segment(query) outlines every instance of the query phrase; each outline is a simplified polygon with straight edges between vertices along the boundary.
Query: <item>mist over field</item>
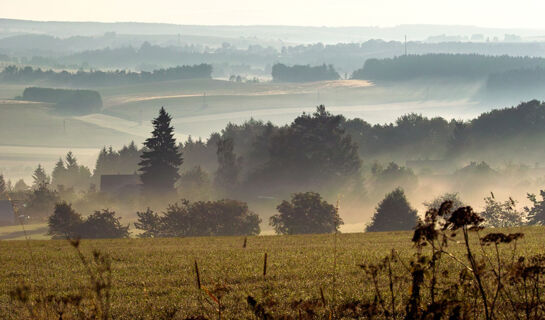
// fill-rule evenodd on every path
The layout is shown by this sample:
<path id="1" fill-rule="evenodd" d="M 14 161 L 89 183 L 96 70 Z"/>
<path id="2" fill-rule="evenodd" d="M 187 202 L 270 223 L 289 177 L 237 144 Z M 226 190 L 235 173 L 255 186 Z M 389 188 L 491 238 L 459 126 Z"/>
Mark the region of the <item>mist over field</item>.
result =
<path id="1" fill-rule="evenodd" d="M 425 209 L 423 203 L 445 193 L 459 193 L 465 202 L 478 208 L 484 205 L 483 199 L 493 192 L 504 198 L 512 197 L 527 205 L 526 193 L 538 193 L 542 179 L 541 127 L 531 131 L 503 111 L 507 120 L 488 120 L 492 126 L 505 126 L 505 137 L 494 137 L 491 126 L 479 129 L 465 142 L 460 152 L 454 146 L 459 127 L 470 127 L 491 110 L 509 108 L 526 101 L 543 99 L 545 73 L 542 42 L 527 30 L 510 30 L 508 34 L 499 29 L 451 27 L 441 36 L 434 28 L 422 26 L 358 29 L 329 28 L 327 37 L 316 39 L 312 28 L 286 27 L 222 27 L 133 24 L 130 29 L 123 23 L 102 24 L 59 22 L 39 22 L 4 19 L 0 36 L 0 90 L 1 112 L 0 171 L 12 188 L 21 178 L 28 186 L 39 163 L 50 177 L 58 161 L 70 151 L 90 175 L 80 186 L 63 186 L 77 190 L 66 200 L 86 203 L 86 213 L 97 209 L 86 198 L 89 190 L 100 193 L 100 172 L 97 161 L 102 149 L 111 147 L 114 153 L 133 141 L 138 151 L 153 129 L 150 121 L 163 106 L 172 118 L 171 123 L 184 160 L 178 171 L 183 175 L 198 166 L 209 185 L 207 191 L 189 190 L 180 183 L 173 200 L 184 198 L 209 199 L 228 197 L 244 200 L 265 220 L 274 213 L 277 203 L 294 192 L 321 191 L 328 201 L 342 203 L 341 215 L 346 221 L 341 231 L 363 231 L 381 197 L 397 187 L 403 187 L 412 205 L 422 213 Z M 352 175 L 361 187 L 355 188 L 309 180 L 300 184 L 280 179 L 257 178 L 255 173 L 274 159 L 272 139 L 262 135 L 262 130 L 284 130 L 303 114 L 313 114 L 318 105 L 324 105 L 328 114 L 342 116 L 341 127 L 356 145 L 360 163 Z M 232 139 L 237 167 L 236 187 L 227 194 L 214 183 L 218 170 L 217 139 Z M 117 203 L 119 214 L 133 221 L 136 211 L 151 205 L 144 202 L 129 208 Z M 132 174 L 140 172 L 136 161 L 109 170 L 107 174 Z M 379 166 L 388 173 L 392 178 L 380 178 Z M 290 31 L 291 37 L 283 39 L 278 30 Z M 415 34 L 406 43 L 399 34 Z M 482 161 L 488 169 L 471 169 Z M 531 115 L 519 107 L 522 120 Z M 256 191 L 255 183 L 270 185 Z M 54 175 L 50 186 L 54 191 L 57 182 Z M 470 172 L 461 178 L 459 172 L 465 168 Z M 236 37 L 238 31 L 254 36 Z M 399 41 L 389 41 L 397 31 Z M 463 183 L 473 178 L 471 189 Z M 346 38 L 350 34 L 359 34 L 361 38 Z M 398 167 L 387 172 L 391 162 Z M 271 185 L 283 186 L 281 192 Z M 405 127 L 414 126 L 413 133 Z"/>
<path id="2" fill-rule="evenodd" d="M 6 5 L 0 16 L 0 265 L 0 319 L 500 319 L 543 319 L 545 312 L 541 299 L 545 269 L 542 245 L 545 220 L 545 27 L 535 16 L 544 6 L 533 3 L 445 3 L 443 8 L 427 0 L 405 3 L 340 0 L 335 3 L 227 3 L 205 1 L 188 5 L 161 0 L 149 11 L 138 1 L 125 8 L 122 1 L 109 4 L 99 0 L 92 8 L 80 1 L 37 3 L 22 11 L 32 0 Z M 528 16 L 521 18 L 522 6 Z"/>

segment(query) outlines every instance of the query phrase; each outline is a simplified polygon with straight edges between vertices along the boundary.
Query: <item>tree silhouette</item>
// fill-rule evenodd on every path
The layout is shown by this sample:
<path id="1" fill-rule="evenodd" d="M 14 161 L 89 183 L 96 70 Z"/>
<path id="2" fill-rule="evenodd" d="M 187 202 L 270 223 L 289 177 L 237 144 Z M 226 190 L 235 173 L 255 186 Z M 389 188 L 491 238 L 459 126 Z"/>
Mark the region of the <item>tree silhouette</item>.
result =
<path id="1" fill-rule="evenodd" d="M 524 207 L 524 210 L 528 217 L 528 223 L 531 225 L 545 225 L 545 190 L 540 190 L 540 195 L 541 199 L 539 201 L 535 194 L 528 194 L 527 197 L 532 203 L 532 207 Z"/>
<path id="2" fill-rule="evenodd" d="M 42 166 L 39 164 L 37 168 L 35 170 L 32 177 L 33 179 L 33 189 L 37 189 L 43 186 L 46 186 L 50 184 L 50 178 L 46 173 Z"/>
<path id="3" fill-rule="evenodd" d="M 256 235 L 260 233 L 260 229 L 259 225 L 261 220 L 257 214 L 250 210 L 245 202 L 235 200 L 225 199 L 214 201 L 199 201 L 191 203 L 189 200 L 182 199 L 181 203 L 170 204 L 161 217 L 150 209 L 144 212 L 137 212 L 138 220 L 135 224 L 135 228 L 145 231 L 139 236 L 142 237 L 218 236 L 249 235 Z"/>
<path id="4" fill-rule="evenodd" d="M 278 234 L 296 234 L 329 233 L 335 232 L 343 222 L 339 216 L 336 208 L 332 205 L 323 200 L 319 193 L 312 192 L 296 193 L 292 195 L 290 202 L 284 200 L 277 208 L 280 214 L 275 215 L 270 218 L 270 223 Z"/>
<path id="5" fill-rule="evenodd" d="M 504 201 L 497 200 L 492 191 L 490 196 L 484 198 L 485 202 L 485 206 L 483 212 L 479 215 L 485 219 L 484 225 L 491 227 L 515 227 L 524 225 L 526 218 L 526 213 L 522 212 L 517 209 L 517 201 L 510 197 Z"/>
<path id="6" fill-rule="evenodd" d="M 170 124 L 172 118 L 162 106 L 159 113 L 159 116 L 152 121 L 154 128 L 151 138 L 148 138 L 144 144 L 146 148 L 143 152 L 139 165 L 141 174 L 140 176 L 143 184 L 143 190 L 145 194 L 164 194 L 171 194 L 175 190 L 174 186 L 179 177 L 178 171 L 183 162 L 182 154 L 178 149 L 174 138 L 173 129 Z"/>
<path id="7" fill-rule="evenodd" d="M 78 230 L 80 226 L 83 222 L 83 219 L 79 213 L 75 212 L 71 205 L 65 202 L 62 202 L 55 205 L 54 213 L 48 218 L 48 224 L 49 230 L 48 234 L 53 236 L 53 238 L 73 238 L 78 236 Z"/>
<path id="8" fill-rule="evenodd" d="M 410 230 L 416 225 L 418 217 L 415 209 L 411 208 L 407 200 L 404 191 L 400 188 L 398 188 L 386 195 L 384 199 L 379 204 L 370 224 L 366 228 L 366 232 L 385 231 Z"/>
<path id="9" fill-rule="evenodd" d="M 63 158 L 59 158 L 52 173 L 52 183 L 55 188 L 59 188 L 59 186 L 64 186 L 64 185 L 66 181 L 66 168 L 62 159 Z"/>
<path id="10" fill-rule="evenodd" d="M 125 238 L 129 237 L 129 225 L 125 226 L 121 225 L 120 217 L 116 217 L 115 212 L 104 208 L 103 210 L 99 211 L 98 210 L 86 218 L 79 228 L 79 236 L 88 239 L 98 239 L 102 238 L 106 239 L 113 238 Z"/>
<path id="11" fill-rule="evenodd" d="M 234 146 L 233 139 L 220 139 L 217 144 L 217 149 L 218 169 L 216 173 L 215 182 L 218 187 L 222 188 L 227 190 L 236 186 L 238 178 L 239 170 L 239 166 L 237 162 L 236 156 L 234 152 Z"/>
<path id="12" fill-rule="evenodd" d="M 304 114 L 296 118 L 290 126 L 281 129 L 270 139 L 269 150 L 270 159 L 265 167 L 265 173 L 269 173 L 269 178 L 278 179 L 284 179 L 285 183 L 296 184 L 302 187 L 322 184 L 326 182 L 331 184 L 353 180 L 357 176 L 361 166 L 361 161 L 358 154 L 358 147 L 345 132 L 341 125 L 344 118 L 338 115 L 333 115 L 326 111 L 325 106 L 319 105 L 313 114 Z"/>

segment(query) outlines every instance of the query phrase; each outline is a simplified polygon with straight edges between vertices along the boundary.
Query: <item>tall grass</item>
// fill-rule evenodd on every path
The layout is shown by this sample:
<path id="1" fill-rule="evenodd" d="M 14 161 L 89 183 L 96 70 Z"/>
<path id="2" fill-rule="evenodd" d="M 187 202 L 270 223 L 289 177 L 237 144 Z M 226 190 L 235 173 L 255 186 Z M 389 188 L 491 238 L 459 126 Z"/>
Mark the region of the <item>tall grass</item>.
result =
<path id="1" fill-rule="evenodd" d="M 414 231 L 412 238 L 413 255 L 400 254 L 395 248 L 379 259 L 371 257 L 354 267 L 355 272 L 359 269 L 361 282 L 349 283 L 335 280 L 337 276 L 337 246 L 337 235 L 334 234 L 333 273 L 327 272 L 331 279 L 323 279 L 330 287 L 318 285 L 304 296 L 295 298 L 277 293 L 274 257 L 263 252 L 262 270 L 256 262 L 255 277 L 248 281 L 257 281 L 259 289 L 248 292 L 238 292 L 230 281 L 208 280 L 221 278 L 200 267 L 198 261 L 194 261 L 195 296 L 199 308 L 189 315 L 181 307 L 163 308 L 150 308 L 141 318 L 170 319 L 223 319 L 248 318 L 248 314 L 257 319 L 485 319 L 545 319 L 545 304 L 542 297 L 545 289 L 545 254 L 523 255 L 516 244 L 525 236 L 521 233 L 503 233 L 481 228 L 482 219 L 469 206 L 452 211 L 452 203 L 447 201 L 438 209 L 429 210 Z M 112 280 L 112 271 L 115 267 L 109 256 L 94 250 L 89 258 L 81 251 L 79 239 L 71 242 L 88 280 L 78 293 L 64 294 L 46 293 L 43 298 L 30 286 L 22 284 L 11 291 L 11 302 L 27 310 L 17 318 L 48 319 L 114 319 L 111 304 L 111 291 L 116 285 Z M 360 287 L 361 297 L 347 298 L 339 293 L 344 286 Z M 231 296 L 246 296 L 244 300 L 225 300 Z M 238 241 L 235 250 L 251 250 L 255 248 L 241 248 Z M 463 248 L 463 254 L 459 254 L 453 247 Z"/>

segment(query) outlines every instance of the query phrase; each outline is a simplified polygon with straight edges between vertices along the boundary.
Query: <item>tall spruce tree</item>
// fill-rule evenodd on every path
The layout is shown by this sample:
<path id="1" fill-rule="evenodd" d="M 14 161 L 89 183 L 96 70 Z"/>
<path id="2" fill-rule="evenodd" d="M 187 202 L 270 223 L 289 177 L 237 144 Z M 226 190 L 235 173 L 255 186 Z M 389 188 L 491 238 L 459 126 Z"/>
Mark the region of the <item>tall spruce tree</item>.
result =
<path id="1" fill-rule="evenodd" d="M 143 186 L 143 193 L 150 195 L 163 195 L 171 193 L 175 191 L 174 185 L 179 178 L 178 171 L 183 162 L 182 154 L 177 147 L 173 132 L 173 127 L 170 126 L 171 117 L 162 106 L 159 113 L 159 116 L 152 121 L 154 128 L 151 138 L 148 138 L 144 144 L 146 147 L 142 154 L 140 164 L 140 175 Z"/>

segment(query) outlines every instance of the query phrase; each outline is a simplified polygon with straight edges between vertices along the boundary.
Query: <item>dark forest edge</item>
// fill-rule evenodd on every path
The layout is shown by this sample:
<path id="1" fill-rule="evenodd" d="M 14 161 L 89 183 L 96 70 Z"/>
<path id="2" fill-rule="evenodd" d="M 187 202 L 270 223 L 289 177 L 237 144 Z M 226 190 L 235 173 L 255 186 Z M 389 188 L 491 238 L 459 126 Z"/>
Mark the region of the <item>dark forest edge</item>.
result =
<path id="1" fill-rule="evenodd" d="M 351 78 L 379 81 L 404 81 L 421 78 L 432 77 L 444 77 L 466 79 L 486 79 L 490 74 L 521 69 L 533 69 L 538 67 L 545 68 L 545 59 L 537 57 L 517 57 L 504 55 L 500 56 L 491 56 L 475 54 L 425 54 L 423 55 L 403 55 L 392 58 L 378 59 L 368 59 L 361 69 L 354 71 Z"/>
<path id="2" fill-rule="evenodd" d="M 53 104 L 56 112 L 61 112 L 65 114 L 87 114 L 100 112 L 103 106 L 102 98 L 99 92 L 92 90 L 83 90 L 79 89 L 75 90 L 65 89 L 60 89 L 33 87 L 29 87 L 24 90 L 22 96 L 16 98 L 27 101 L 44 102 Z"/>
<path id="3" fill-rule="evenodd" d="M 187 79 L 210 79 L 212 72 L 212 66 L 204 63 L 197 65 L 186 65 L 155 70 L 151 72 L 144 71 L 136 72 L 123 70 L 109 71 L 85 71 L 79 70 L 76 72 L 62 71 L 44 70 L 28 66 L 20 68 L 14 65 L 5 67 L 0 74 L 0 81 L 6 83 L 33 83 L 39 81 L 47 81 L 53 84 L 77 86 L 94 86 L 123 85 Z"/>

